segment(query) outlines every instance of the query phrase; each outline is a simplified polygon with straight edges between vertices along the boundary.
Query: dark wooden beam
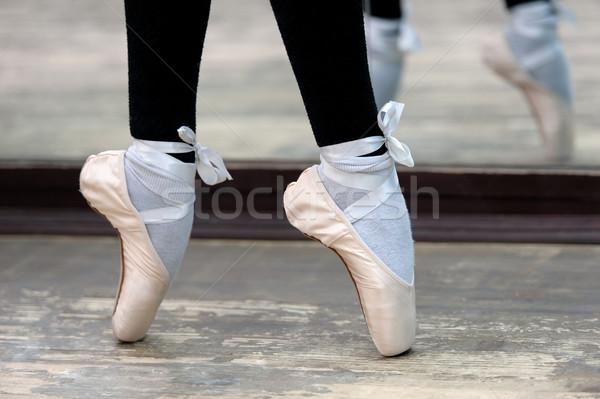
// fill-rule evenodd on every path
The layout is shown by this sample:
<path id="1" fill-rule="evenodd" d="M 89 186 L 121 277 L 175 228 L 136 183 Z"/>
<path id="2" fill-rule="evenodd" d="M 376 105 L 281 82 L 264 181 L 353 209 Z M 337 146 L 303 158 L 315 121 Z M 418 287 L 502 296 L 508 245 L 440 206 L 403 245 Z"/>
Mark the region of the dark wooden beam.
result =
<path id="1" fill-rule="evenodd" d="M 399 176 L 411 214 L 415 239 L 421 241 L 478 241 L 600 243 L 600 173 L 583 169 L 566 169 L 548 170 L 453 168 L 431 167 L 399 170 Z M 229 162 L 228 167 L 235 180 L 214 187 L 204 186 L 197 180 L 196 216 L 192 237 L 270 239 L 298 239 L 303 236 L 288 224 L 282 208 L 281 196 L 287 184 L 295 179 L 308 163 L 254 162 Z M 0 234 L 113 234 L 110 225 L 90 210 L 78 190 L 79 163 L 0 163 Z"/>

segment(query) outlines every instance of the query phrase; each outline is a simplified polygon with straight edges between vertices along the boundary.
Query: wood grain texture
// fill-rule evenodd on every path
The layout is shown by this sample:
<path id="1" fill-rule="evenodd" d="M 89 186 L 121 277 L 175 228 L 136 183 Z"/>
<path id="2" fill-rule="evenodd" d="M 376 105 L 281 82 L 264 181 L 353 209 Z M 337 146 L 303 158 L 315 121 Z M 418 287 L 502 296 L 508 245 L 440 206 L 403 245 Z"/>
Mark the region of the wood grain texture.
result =
<path id="1" fill-rule="evenodd" d="M 251 398 L 370 398 L 600 398 L 600 292 L 597 282 L 599 247 L 570 245 L 445 244 L 417 243 L 417 290 L 418 330 L 416 343 L 409 353 L 395 358 L 382 358 L 371 343 L 351 282 L 338 258 L 315 242 L 295 242 L 192 240 L 183 265 L 145 341 L 134 344 L 118 344 L 110 331 L 110 317 L 118 276 L 118 241 L 112 238 L 40 237 L 0 237 L 0 398 L 194 398 L 198 397 Z"/>

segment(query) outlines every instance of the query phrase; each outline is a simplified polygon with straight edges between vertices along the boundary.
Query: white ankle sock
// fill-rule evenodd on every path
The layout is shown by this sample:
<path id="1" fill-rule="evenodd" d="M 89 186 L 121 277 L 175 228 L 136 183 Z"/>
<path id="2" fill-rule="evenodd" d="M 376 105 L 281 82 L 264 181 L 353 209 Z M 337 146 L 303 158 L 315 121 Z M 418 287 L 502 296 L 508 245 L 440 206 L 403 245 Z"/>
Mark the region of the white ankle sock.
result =
<path id="1" fill-rule="evenodd" d="M 348 216 L 357 232 L 373 252 L 399 277 L 409 284 L 413 282 L 414 268 L 414 250 L 409 217 L 404 198 L 399 185 L 393 160 L 408 166 L 413 166 L 412 158 L 407 147 L 392 137 L 391 132 L 396 129 L 403 108 L 402 104 L 390 102 L 380 112 L 378 117 L 380 126 L 384 132 L 384 136 L 371 137 L 325 147 L 321 147 L 321 162 L 318 171 L 325 188 L 336 204 Z M 368 154 L 378 149 L 384 143 L 389 151 L 382 155 L 366 157 L 360 155 Z M 363 203 L 356 203 L 362 199 Z"/>
<path id="2" fill-rule="evenodd" d="M 183 206 L 194 203 L 195 197 L 194 188 L 182 179 L 163 170 L 157 166 L 145 163 L 131 146 L 127 151 L 125 157 L 125 169 L 128 191 L 132 203 L 139 212 L 173 206 Z M 189 239 L 193 222 L 193 206 L 188 206 L 187 213 L 180 219 L 162 223 L 147 223 L 146 227 L 153 245 L 168 271 L 172 280 L 180 267 Z"/>
<path id="3" fill-rule="evenodd" d="M 557 34 L 558 12 L 553 2 L 539 1 L 537 2 L 525 3 L 512 7 L 510 13 L 510 20 L 504 31 L 505 37 L 518 63 L 538 82 L 556 94 L 568 104 L 572 105 L 571 85 L 569 76 L 568 63 L 561 43 Z"/>
<path id="4" fill-rule="evenodd" d="M 398 185 L 397 190 L 385 202 L 363 218 L 353 223 L 354 228 L 369 247 L 394 273 L 409 284 L 413 282 L 414 266 L 414 253 L 409 214 L 408 214 L 403 194 Z M 326 176 L 320 166 L 318 171 L 326 190 L 340 209 L 345 209 L 353 203 L 368 194 L 369 190 L 347 187 L 337 183 Z M 381 172 L 385 174 L 391 173 L 389 168 L 393 169 L 392 173 L 396 173 L 393 164 L 384 169 L 366 173 L 377 174 Z M 363 172 L 352 172 L 356 175 Z"/>
<path id="5" fill-rule="evenodd" d="M 375 17 L 370 15 L 365 15 L 365 31 L 367 44 L 370 75 L 377 105 L 379 109 L 387 102 L 395 99 L 402 78 L 404 61 L 404 55 L 409 52 L 418 51 L 420 47 L 420 43 L 415 31 L 406 21 L 406 18 L 398 19 L 391 19 Z"/>
<path id="6" fill-rule="evenodd" d="M 144 221 L 150 238 L 154 247 L 167 269 L 172 280 L 180 268 L 189 239 L 193 223 L 193 206 L 195 198 L 195 175 L 197 171 L 204 183 L 210 185 L 216 184 L 231 178 L 219 154 L 212 149 L 200 146 L 193 131 L 185 126 L 177 130 L 183 142 L 160 142 L 140 140 L 136 139 L 125 155 L 125 170 L 127 185 L 131 202 L 141 215 Z M 191 152 L 196 152 L 196 163 L 185 163 L 167 154 Z"/>

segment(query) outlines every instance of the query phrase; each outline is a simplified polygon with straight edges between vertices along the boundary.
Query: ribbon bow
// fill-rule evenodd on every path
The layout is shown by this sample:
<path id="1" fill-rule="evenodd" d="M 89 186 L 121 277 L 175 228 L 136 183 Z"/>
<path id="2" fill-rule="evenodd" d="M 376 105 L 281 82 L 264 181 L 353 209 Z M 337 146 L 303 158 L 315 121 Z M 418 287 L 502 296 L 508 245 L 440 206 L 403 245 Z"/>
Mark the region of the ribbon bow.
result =
<path id="1" fill-rule="evenodd" d="M 196 154 L 197 166 L 197 171 L 201 179 L 208 185 L 213 185 L 228 180 L 232 180 L 232 178 L 225 166 L 222 157 L 213 149 L 201 146 L 196 139 L 196 135 L 193 130 L 186 126 L 182 126 L 178 130 L 179 137 L 185 142 L 193 147 Z"/>
<path id="2" fill-rule="evenodd" d="M 414 161 L 407 145 L 406 145 L 391 135 L 398 127 L 401 116 L 404 108 L 404 104 L 391 101 L 383 106 L 377 116 L 378 124 L 384 135 L 385 145 L 393 159 L 397 162 L 409 167 L 414 167 Z"/>
<path id="3" fill-rule="evenodd" d="M 550 3 L 557 15 L 559 20 L 563 20 L 572 24 L 574 24 L 577 22 L 577 18 L 574 12 L 566 6 L 565 6 L 563 2 L 559 0 L 550 0 Z"/>

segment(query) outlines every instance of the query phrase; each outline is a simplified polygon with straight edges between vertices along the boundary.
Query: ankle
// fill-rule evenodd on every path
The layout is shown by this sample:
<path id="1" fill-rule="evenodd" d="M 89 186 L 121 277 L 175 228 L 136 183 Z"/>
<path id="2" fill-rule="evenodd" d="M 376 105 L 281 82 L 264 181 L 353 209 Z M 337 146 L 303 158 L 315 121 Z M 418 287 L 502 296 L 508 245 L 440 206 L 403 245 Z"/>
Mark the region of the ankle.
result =
<path id="1" fill-rule="evenodd" d="M 168 153 L 168 155 L 184 163 L 188 163 L 193 164 L 196 162 L 196 159 L 194 151 L 188 151 L 190 152 L 178 153 Z"/>
<path id="2" fill-rule="evenodd" d="M 195 185 L 195 173 L 197 172 L 204 183 L 208 185 L 212 185 L 233 179 L 227 170 L 221 157 L 215 150 L 206 147 L 202 147 L 196 140 L 196 134 L 187 127 L 183 126 L 177 129 L 182 142 L 164 142 L 135 139 L 128 152 L 134 153 L 146 163 L 160 169 L 164 170 L 185 181 L 192 187 Z M 173 156 L 175 154 L 188 154 L 193 151 L 195 162 L 189 163 L 181 160 Z M 185 160 L 190 155 L 184 155 Z"/>
<path id="3" fill-rule="evenodd" d="M 552 40 L 557 38 L 556 31 L 558 20 L 558 15 L 550 2 L 541 1 L 526 3 L 510 8 L 510 18 L 507 30 L 523 38 L 542 40 Z"/>
<path id="4" fill-rule="evenodd" d="M 191 187 L 194 185 L 196 169 L 194 163 L 186 163 L 171 155 L 185 153 L 183 150 L 189 150 L 189 146 L 184 143 L 166 142 L 151 141 L 134 139 L 133 144 L 127 149 L 126 156 L 137 161 L 140 164 L 144 164 L 151 168 L 165 172 L 188 183 Z"/>

